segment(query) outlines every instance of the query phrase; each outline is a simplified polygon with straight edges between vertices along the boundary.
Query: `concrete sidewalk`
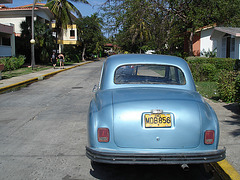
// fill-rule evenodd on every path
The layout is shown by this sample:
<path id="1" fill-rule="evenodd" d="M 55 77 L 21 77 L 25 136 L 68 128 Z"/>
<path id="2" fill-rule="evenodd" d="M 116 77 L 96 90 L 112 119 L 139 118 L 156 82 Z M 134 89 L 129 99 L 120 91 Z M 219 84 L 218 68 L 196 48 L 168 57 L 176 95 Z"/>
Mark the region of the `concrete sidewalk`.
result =
<path id="1" fill-rule="evenodd" d="M 218 117 L 220 126 L 220 137 L 219 148 L 226 147 L 226 159 L 218 163 L 225 173 L 229 175 L 231 179 L 235 180 L 240 179 L 240 156 L 239 158 L 240 152 L 240 110 L 238 104 L 229 104 L 217 102 L 214 102 L 208 99 L 205 99 L 211 106 L 215 111 Z M 91 62 L 93 61 L 87 61 L 89 62 L 77 63 L 69 66 L 65 66 L 65 69 L 60 69 L 59 67 L 55 69 L 52 68 L 47 70 L 37 72 L 17 77 L 12 77 L 14 78 L 0 80 L 0 93 L 7 90 L 23 85 L 31 83 L 45 78 L 69 69 L 74 68 Z"/>
<path id="2" fill-rule="evenodd" d="M 226 162 L 225 160 L 221 162 L 218 163 L 231 178 L 232 179 L 240 179 L 240 147 L 240 109 L 238 104 L 234 103 L 229 104 L 221 102 L 214 102 L 208 99 L 205 99 L 210 105 L 213 108 L 217 115 L 219 121 L 220 129 L 220 137 L 219 148 L 226 147 Z"/>
<path id="3" fill-rule="evenodd" d="M 32 83 L 33 82 L 40 80 L 42 80 L 47 77 L 54 75 L 63 71 L 77 67 L 88 63 L 90 63 L 93 61 L 86 61 L 86 62 L 71 64 L 73 65 L 65 65 L 65 67 L 64 69 L 60 69 L 59 67 L 54 68 L 56 69 L 51 68 L 46 70 L 41 71 L 28 74 L 8 79 L 4 79 L 0 80 L 0 93 L 10 89 L 13 88 L 23 85 Z"/>

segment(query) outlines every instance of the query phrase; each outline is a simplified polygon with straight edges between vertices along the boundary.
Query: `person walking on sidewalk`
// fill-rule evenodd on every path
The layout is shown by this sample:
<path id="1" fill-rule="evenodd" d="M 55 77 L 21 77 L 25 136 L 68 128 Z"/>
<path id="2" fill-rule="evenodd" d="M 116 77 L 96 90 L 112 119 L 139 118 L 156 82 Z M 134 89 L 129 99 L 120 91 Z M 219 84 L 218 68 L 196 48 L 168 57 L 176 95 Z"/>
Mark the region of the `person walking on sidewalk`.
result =
<path id="1" fill-rule="evenodd" d="M 63 54 L 61 52 L 58 57 L 60 62 L 60 69 L 62 65 L 63 69 L 64 69 L 64 63 L 65 59 Z"/>
<path id="2" fill-rule="evenodd" d="M 55 52 L 53 52 L 51 59 L 52 64 L 54 69 L 55 69 L 57 61 L 57 58 Z"/>

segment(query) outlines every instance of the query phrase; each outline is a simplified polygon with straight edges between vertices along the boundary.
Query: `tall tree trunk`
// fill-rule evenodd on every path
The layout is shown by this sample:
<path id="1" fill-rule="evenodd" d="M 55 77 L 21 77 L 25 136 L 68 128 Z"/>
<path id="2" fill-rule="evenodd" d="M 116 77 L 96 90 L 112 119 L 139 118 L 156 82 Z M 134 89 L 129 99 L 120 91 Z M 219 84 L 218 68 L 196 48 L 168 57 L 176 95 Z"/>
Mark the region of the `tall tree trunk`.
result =
<path id="1" fill-rule="evenodd" d="M 56 50 L 56 54 L 57 54 L 58 46 L 58 42 L 57 44 L 58 40 L 58 30 L 59 30 L 57 26 L 56 31 L 56 40 L 55 38 L 56 48 L 55 46 Z"/>
<path id="2" fill-rule="evenodd" d="M 193 41 L 194 31 L 193 29 L 190 33 L 189 40 L 189 45 L 188 43 L 189 50 L 189 54 L 190 56 L 194 56 L 193 51 Z"/>
<path id="3" fill-rule="evenodd" d="M 86 48 L 86 44 L 84 44 L 84 46 L 82 54 L 82 61 L 86 61 L 84 57 L 85 55 Z"/>

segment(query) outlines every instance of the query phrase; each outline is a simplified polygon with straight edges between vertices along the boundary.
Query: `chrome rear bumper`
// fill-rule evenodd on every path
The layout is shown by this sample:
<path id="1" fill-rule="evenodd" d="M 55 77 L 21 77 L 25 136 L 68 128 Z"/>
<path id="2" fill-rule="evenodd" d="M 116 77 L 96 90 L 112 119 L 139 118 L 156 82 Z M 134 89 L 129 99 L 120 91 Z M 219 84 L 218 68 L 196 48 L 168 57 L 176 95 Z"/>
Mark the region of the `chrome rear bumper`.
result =
<path id="1" fill-rule="evenodd" d="M 86 147 L 86 156 L 93 161 L 101 163 L 120 164 L 197 164 L 206 163 L 217 162 L 222 160 L 226 158 L 225 157 L 226 149 L 214 150 L 209 152 L 193 153 L 139 153 L 116 153 L 99 151 Z"/>

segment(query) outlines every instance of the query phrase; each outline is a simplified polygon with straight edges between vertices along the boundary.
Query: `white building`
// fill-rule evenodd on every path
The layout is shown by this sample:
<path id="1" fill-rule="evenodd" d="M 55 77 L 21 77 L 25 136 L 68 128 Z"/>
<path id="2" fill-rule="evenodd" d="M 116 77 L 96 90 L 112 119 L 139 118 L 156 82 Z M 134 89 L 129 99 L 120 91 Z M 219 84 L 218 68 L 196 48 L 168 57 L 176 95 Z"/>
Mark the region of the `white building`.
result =
<path id="1" fill-rule="evenodd" d="M 8 8 L 4 5 L 0 5 L 0 53 L 0 57 L 7 56 L 15 56 L 15 36 L 20 36 L 21 34 L 21 28 L 20 26 L 23 21 L 30 21 L 31 23 L 32 9 L 32 5 L 23 6 L 12 8 Z M 42 7 L 42 4 L 37 3 L 35 8 L 34 11 L 34 19 L 45 23 L 50 24 L 53 18 L 53 15 L 49 9 L 45 7 Z"/>
<path id="2" fill-rule="evenodd" d="M 206 52 L 214 51 L 217 47 L 216 41 L 212 40 L 211 39 L 211 35 L 214 29 L 213 26 L 212 28 L 208 28 L 204 29 L 201 31 L 200 44 L 200 55 L 203 56 L 203 53 Z"/>
<path id="3" fill-rule="evenodd" d="M 64 45 L 80 45 L 79 36 L 78 38 L 77 32 L 77 28 L 76 24 L 72 24 L 74 25 L 69 25 L 68 24 L 67 29 L 63 29 L 59 35 L 58 36 L 59 52 L 62 53 L 64 48 Z"/>
<path id="4" fill-rule="evenodd" d="M 226 27 L 218 27 L 208 26 L 210 27 L 200 29 L 200 30 L 196 32 L 194 39 L 193 47 L 193 51 L 195 56 L 204 56 L 204 52 L 210 52 L 214 51 L 217 53 L 217 57 L 222 58 L 227 58 L 240 59 L 240 28 Z"/>
<path id="5" fill-rule="evenodd" d="M 15 42 L 14 29 L 14 25 L 9 23 L 5 24 L 0 23 L 0 57 L 5 56 L 15 56 Z M 3 4 L 12 3 L 12 0 L 0 0 L 0 4 Z M 2 7 L 4 6 L 0 6 L 0 8 Z"/>
<path id="6" fill-rule="evenodd" d="M 14 25 L 14 32 L 15 36 L 20 36 L 21 34 L 21 28 L 20 26 L 23 21 L 27 21 L 31 22 L 32 10 L 32 4 L 28 4 L 30 5 L 20 6 L 21 7 L 8 8 L 4 5 L 0 6 L 0 22 L 5 24 L 6 23 L 10 23 Z M 77 29 L 76 25 L 72 24 L 74 25 L 69 25 L 66 27 L 68 28 L 61 31 L 61 34 L 58 34 L 59 53 L 60 52 L 62 52 L 65 44 L 76 45 L 80 45 L 79 37 L 78 37 L 77 33 Z M 34 19 L 42 22 L 49 25 L 50 28 L 53 28 L 53 32 L 55 29 L 54 17 L 53 15 L 49 8 L 44 6 L 46 4 L 40 3 L 36 3 L 34 11 Z M 72 17 L 76 19 L 76 17 L 72 15 Z"/>
<path id="7" fill-rule="evenodd" d="M 193 38 L 193 52 L 194 56 L 204 56 L 204 52 L 211 52 L 217 49 L 217 46 L 216 41 L 211 39 L 211 35 L 214 29 L 215 24 L 211 26 L 206 26 L 197 30 Z M 185 50 L 187 53 L 186 43 L 185 41 Z"/>
<path id="8" fill-rule="evenodd" d="M 0 57 L 11 56 L 15 56 L 15 40 L 14 29 L 14 25 L 12 24 L 0 24 Z"/>
<path id="9" fill-rule="evenodd" d="M 211 35 L 211 40 L 213 40 L 217 42 L 217 57 L 226 58 L 240 59 L 240 28 L 226 27 L 215 27 Z"/>
<path id="10" fill-rule="evenodd" d="M 3 23 L 9 23 L 14 24 L 14 30 L 15 36 L 20 36 L 21 34 L 21 29 L 20 24 L 24 21 L 30 21 L 31 23 L 32 9 L 32 3 L 31 5 L 21 6 L 20 7 L 8 8 L 5 6 L 0 6 L 0 22 Z M 43 7 L 44 4 L 38 3 L 37 3 L 34 10 L 34 16 L 35 20 L 37 20 L 47 24 L 51 25 L 51 22 L 53 19 L 54 18 L 52 13 L 47 7 Z"/>

